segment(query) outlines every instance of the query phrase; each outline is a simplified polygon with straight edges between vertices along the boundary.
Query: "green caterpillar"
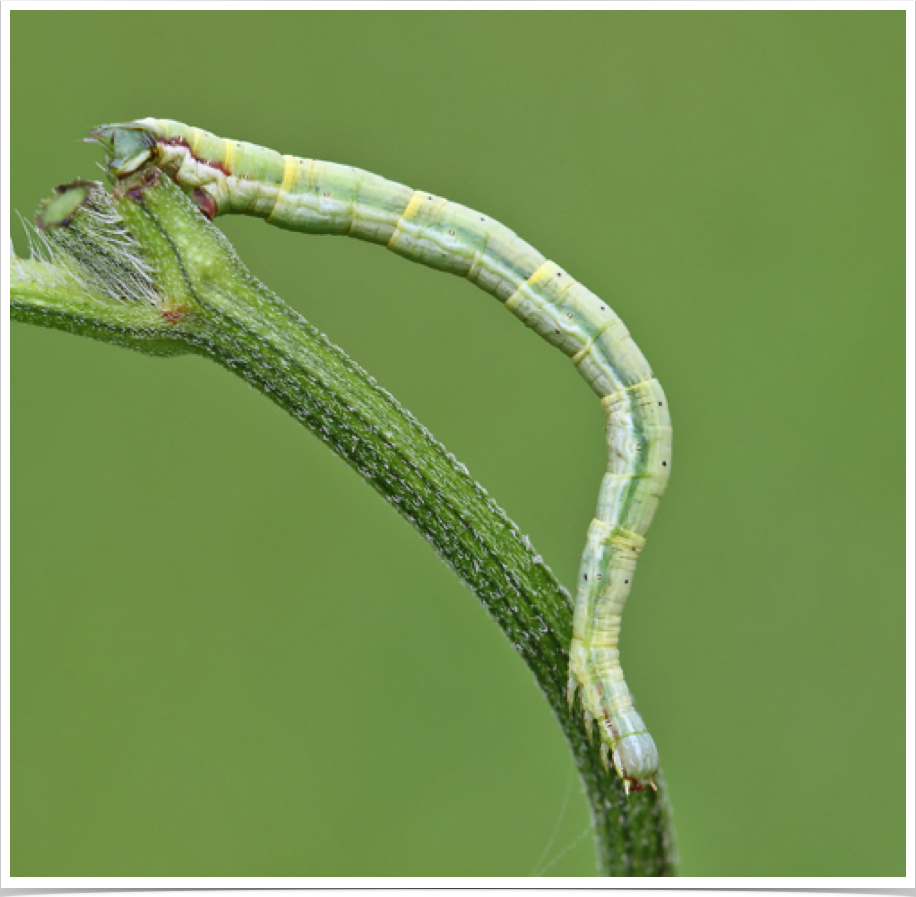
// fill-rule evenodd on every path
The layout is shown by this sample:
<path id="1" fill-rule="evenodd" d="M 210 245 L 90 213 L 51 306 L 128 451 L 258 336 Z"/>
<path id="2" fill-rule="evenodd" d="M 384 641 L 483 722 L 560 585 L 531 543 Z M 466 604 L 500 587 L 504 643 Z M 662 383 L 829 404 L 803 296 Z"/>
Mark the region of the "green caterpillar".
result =
<path id="1" fill-rule="evenodd" d="M 248 143 L 224 139 L 174 121 L 147 119 L 103 126 L 92 136 L 107 149 L 109 170 L 121 178 L 150 163 L 168 172 L 210 219 L 224 213 L 257 215 L 278 226 L 308 233 L 346 235 L 381 244 L 411 260 L 464 277 L 498 299 L 531 328 L 567 355 L 599 397 L 607 417 L 608 465 L 580 564 L 570 657 L 568 695 L 571 704 L 579 687 L 588 729 L 596 719 L 601 733 L 601 753 L 606 765 L 609 752 L 627 791 L 653 786 L 658 767 L 657 749 L 634 705 L 619 662 L 618 642 L 623 608 L 632 583 L 637 559 L 670 471 L 672 432 L 665 394 L 625 327 L 607 304 L 499 222 L 469 208 L 349 166 L 289 156 Z"/>

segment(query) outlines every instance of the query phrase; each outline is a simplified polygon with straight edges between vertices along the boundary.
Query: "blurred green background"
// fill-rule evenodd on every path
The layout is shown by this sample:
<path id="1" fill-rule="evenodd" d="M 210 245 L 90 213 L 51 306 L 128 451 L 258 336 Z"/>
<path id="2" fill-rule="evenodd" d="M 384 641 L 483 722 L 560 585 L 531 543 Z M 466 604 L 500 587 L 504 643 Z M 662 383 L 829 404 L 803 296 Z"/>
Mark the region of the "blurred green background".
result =
<path id="1" fill-rule="evenodd" d="M 904 875 L 904 12 L 266 12 L 16 12 L 12 13 L 12 206 L 28 216 L 58 182 L 99 175 L 100 150 L 77 143 L 96 124 L 148 116 L 173 118 L 290 153 L 351 163 L 495 215 L 615 306 L 665 385 L 675 425 L 674 475 L 648 541 L 623 631 L 623 665 L 658 743 L 674 806 L 684 876 L 891 876 Z M 317 440 L 240 381 L 202 359 L 155 360 L 56 332 L 17 326 L 13 332 L 13 438 L 12 875 L 19 876 L 531 875 L 541 857 L 549 876 L 595 874 L 586 805 L 563 737 L 527 670 L 483 610 L 416 533 Z M 305 238 L 247 219 L 219 221 L 251 269 L 371 372 L 452 450 L 521 526 L 565 583 L 572 582 L 605 461 L 601 409 L 569 363 L 474 287 L 353 240 Z"/>

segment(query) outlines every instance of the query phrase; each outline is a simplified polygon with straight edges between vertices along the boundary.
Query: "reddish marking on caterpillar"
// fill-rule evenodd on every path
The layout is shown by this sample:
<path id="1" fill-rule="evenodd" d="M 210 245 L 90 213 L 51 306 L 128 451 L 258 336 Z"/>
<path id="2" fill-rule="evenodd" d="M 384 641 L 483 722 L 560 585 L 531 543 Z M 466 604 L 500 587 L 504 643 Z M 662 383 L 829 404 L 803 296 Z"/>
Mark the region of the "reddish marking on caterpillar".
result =
<path id="1" fill-rule="evenodd" d="M 218 170 L 228 177 L 232 174 L 223 162 L 208 159 L 198 156 L 192 151 L 190 146 L 185 139 L 177 136 L 174 136 L 166 139 L 159 138 L 159 142 L 164 145 L 173 146 L 180 146 L 186 148 L 190 157 L 199 163 Z"/>
<path id="2" fill-rule="evenodd" d="M 217 206 L 215 200 L 201 188 L 197 187 L 194 190 L 191 197 L 202 213 L 208 220 L 212 221 L 217 211 Z"/>

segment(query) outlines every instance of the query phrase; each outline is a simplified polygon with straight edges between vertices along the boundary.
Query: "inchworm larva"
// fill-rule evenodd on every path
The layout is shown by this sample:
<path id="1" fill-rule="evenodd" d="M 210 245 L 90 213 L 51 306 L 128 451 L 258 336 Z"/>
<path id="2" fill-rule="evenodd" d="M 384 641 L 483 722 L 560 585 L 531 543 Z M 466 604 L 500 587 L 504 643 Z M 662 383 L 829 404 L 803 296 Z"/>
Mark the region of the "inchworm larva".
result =
<path id="1" fill-rule="evenodd" d="M 349 166 L 288 156 L 248 143 L 222 139 L 197 128 L 168 120 L 144 119 L 136 122 L 103 126 L 92 134 L 108 151 L 110 172 L 122 178 L 149 162 L 168 172 L 209 218 L 232 212 L 259 216 L 280 227 L 309 233 L 346 235 L 381 244 L 411 260 L 465 277 L 500 300 L 523 322 L 570 357 L 582 376 L 599 396 L 607 418 L 608 465 L 580 564 L 567 694 L 571 703 L 579 687 L 588 728 L 595 719 L 600 727 L 602 758 L 611 757 L 627 789 L 653 786 L 658 764 L 656 747 L 635 707 L 619 663 L 618 645 L 621 617 L 644 538 L 668 479 L 671 461 L 671 424 L 664 392 L 627 330 L 608 305 L 499 222 L 469 208 Z"/>

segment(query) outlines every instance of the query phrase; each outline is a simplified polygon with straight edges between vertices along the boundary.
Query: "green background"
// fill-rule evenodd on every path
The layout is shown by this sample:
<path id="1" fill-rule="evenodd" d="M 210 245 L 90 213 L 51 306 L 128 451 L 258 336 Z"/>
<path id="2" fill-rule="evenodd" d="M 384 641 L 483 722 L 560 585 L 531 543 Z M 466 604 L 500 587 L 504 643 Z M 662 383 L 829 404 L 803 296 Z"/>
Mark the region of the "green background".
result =
<path id="1" fill-rule="evenodd" d="M 673 477 L 648 541 L 623 631 L 624 668 L 663 756 L 686 876 L 898 876 L 904 869 L 904 12 L 246 13 L 215 12 L 13 12 L 11 31 L 12 206 L 28 215 L 58 182 L 99 175 L 100 150 L 76 142 L 98 123 L 150 116 L 173 118 L 290 153 L 351 163 L 497 216 L 616 307 L 667 389 L 675 425 Z M 595 874 L 586 805 L 563 738 L 531 676 L 484 611 L 411 528 L 312 436 L 245 385 L 201 358 L 151 359 L 60 333 L 18 326 L 13 330 L 12 870 L 16 876 L 531 875 L 542 856 L 549 875 Z M 572 582 L 605 459 L 600 407 L 568 362 L 472 286 L 355 241 L 309 238 L 243 219 L 219 222 L 253 271 L 361 363 L 463 461 L 530 537 L 564 582 Z"/>

